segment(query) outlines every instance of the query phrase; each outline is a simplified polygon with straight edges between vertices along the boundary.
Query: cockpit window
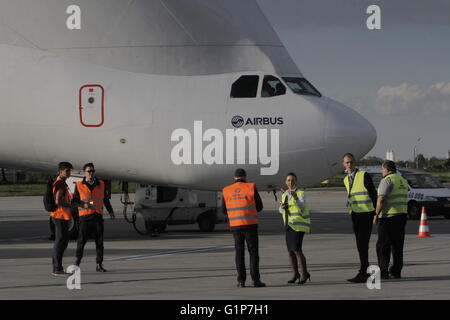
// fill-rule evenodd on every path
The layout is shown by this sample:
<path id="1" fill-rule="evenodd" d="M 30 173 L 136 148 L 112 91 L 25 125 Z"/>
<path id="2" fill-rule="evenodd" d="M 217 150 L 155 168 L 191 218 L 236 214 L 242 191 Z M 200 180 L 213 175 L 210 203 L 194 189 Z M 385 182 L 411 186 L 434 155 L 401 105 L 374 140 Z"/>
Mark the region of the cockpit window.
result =
<path id="1" fill-rule="evenodd" d="M 282 82 L 277 78 L 273 76 L 265 76 L 263 82 L 261 94 L 262 97 L 271 97 L 278 96 L 286 94 L 286 88 Z"/>
<path id="2" fill-rule="evenodd" d="M 294 93 L 304 95 L 311 95 L 315 96 L 320 97 L 322 96 L 320 92 L 308 81 L 304 78 L 284 77 L 283 78 L 286 83 Z"/>
<path id="3" fill-rule="evenodd" d="M 230 98 L 255 98 L 257 95 L 259 79 L 259 75 L 244 75 L 234 82 L 232 86 L 231 91 Z"/>

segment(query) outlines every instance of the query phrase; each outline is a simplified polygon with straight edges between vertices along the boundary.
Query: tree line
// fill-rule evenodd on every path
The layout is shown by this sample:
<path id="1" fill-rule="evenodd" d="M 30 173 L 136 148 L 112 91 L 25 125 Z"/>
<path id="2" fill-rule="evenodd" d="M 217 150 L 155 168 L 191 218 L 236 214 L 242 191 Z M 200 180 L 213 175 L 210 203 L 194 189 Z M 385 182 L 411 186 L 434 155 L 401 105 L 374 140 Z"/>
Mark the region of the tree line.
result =
<path id="1" fill-rule="evenodd" d="M 16 179 L 15 179 L 17 184 L 45 184 L 49 178 L 49 174 L 35 171 L 23 170 L 18 170 L 14 173 L 16 174 Z M 8 180 L 5 168 L 1 168 L 0 173 L 0 184 L 8 184 L 12 183 L 12 182 Z"/>
<path id="2" fill-rule="evenodd" d="M 423 154 L 418 154 L 414 161 L 410 160 L 402 160 L 396 161 L 397 166 L 403 168 L 415 168 L 432 172 L 445 172 L 450 171 L 450 159 L 437 158 L 437 157 L 426 158 Z M 378 166 L 383 163 L 384 159 L 377 157 L 371 156 L 362 159 L 357 163 L 361 166 Z"/>

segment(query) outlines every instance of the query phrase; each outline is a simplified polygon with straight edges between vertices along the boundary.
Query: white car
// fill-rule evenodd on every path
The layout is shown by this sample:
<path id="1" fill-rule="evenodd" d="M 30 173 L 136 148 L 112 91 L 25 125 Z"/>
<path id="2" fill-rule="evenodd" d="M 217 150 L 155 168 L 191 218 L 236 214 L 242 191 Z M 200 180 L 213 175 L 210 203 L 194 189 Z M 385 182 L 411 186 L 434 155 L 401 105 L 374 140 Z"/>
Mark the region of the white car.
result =
<path id="1" fill-rule="evenodd" d="M 408 202 L 408 215 L 410 219 L 419 219 L 421 214 L 422 207 L 425 206 L 426 210 L 428 216 L 437 216 L 441 215 L 450 220 L 450 189 L 445 187 L 441 182 L 430 174 L 419 170 L 401 168 L 396 171 L 407 180 L 409 185 Z M 370 174 L 374 183 L 377 188 L 382 178 L 381 168 L 377 167 L 361 168 Z"/>

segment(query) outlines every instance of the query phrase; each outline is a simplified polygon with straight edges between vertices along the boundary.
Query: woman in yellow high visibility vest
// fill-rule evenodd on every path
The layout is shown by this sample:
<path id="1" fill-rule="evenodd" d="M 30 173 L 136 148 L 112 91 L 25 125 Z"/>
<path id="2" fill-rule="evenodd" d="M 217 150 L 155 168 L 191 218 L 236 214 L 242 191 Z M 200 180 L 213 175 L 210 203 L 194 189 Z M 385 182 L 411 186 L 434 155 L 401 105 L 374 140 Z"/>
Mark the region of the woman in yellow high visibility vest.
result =
<path id="1" fill-rule="evenodd" d="M 279 211 L 282 215 L 286 233 L 286 242 L 291 266 L 294 274 L 292 279 L 287 282 L 290 283 L 294 283 L 299 278 L 298 284 L 304 284 L 307 280 L 311 278 L 307 270 L 306 258 L 303 253 L 302 248 L 303 238 L 306 233 L 310 233 L 310 214 L 305 202 L 304 191 L 297 189 L 297 176 L 293 173 L 289 173 L 286 177 L 285 182 L 288 188 L 282 195 Z M 301 274 L 299 271 L 299 264 L 301 267 Z"/>

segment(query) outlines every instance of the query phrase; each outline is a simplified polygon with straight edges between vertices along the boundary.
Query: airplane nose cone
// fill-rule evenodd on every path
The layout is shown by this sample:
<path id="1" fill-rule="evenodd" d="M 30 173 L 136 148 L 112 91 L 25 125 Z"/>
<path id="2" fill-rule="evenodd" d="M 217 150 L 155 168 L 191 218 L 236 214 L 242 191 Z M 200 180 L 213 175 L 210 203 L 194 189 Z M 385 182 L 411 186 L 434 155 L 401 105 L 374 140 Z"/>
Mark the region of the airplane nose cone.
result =
<path id="1" fill-rule="evenodd" d="M 330 100 L 328 106 L 326 117 L 325 134 L 325 143 L 329 162 L 330 162 L 332 171 L 336 173 L 342 170 L 341 163 L 342 155 L 348 152 L 353 153 L 358 160 L 364 157 L 375 145 L 377 138 L 377 134 L 375 129 L 371 123 L 358 113 L 352 109 L 336 101 Z"/>

